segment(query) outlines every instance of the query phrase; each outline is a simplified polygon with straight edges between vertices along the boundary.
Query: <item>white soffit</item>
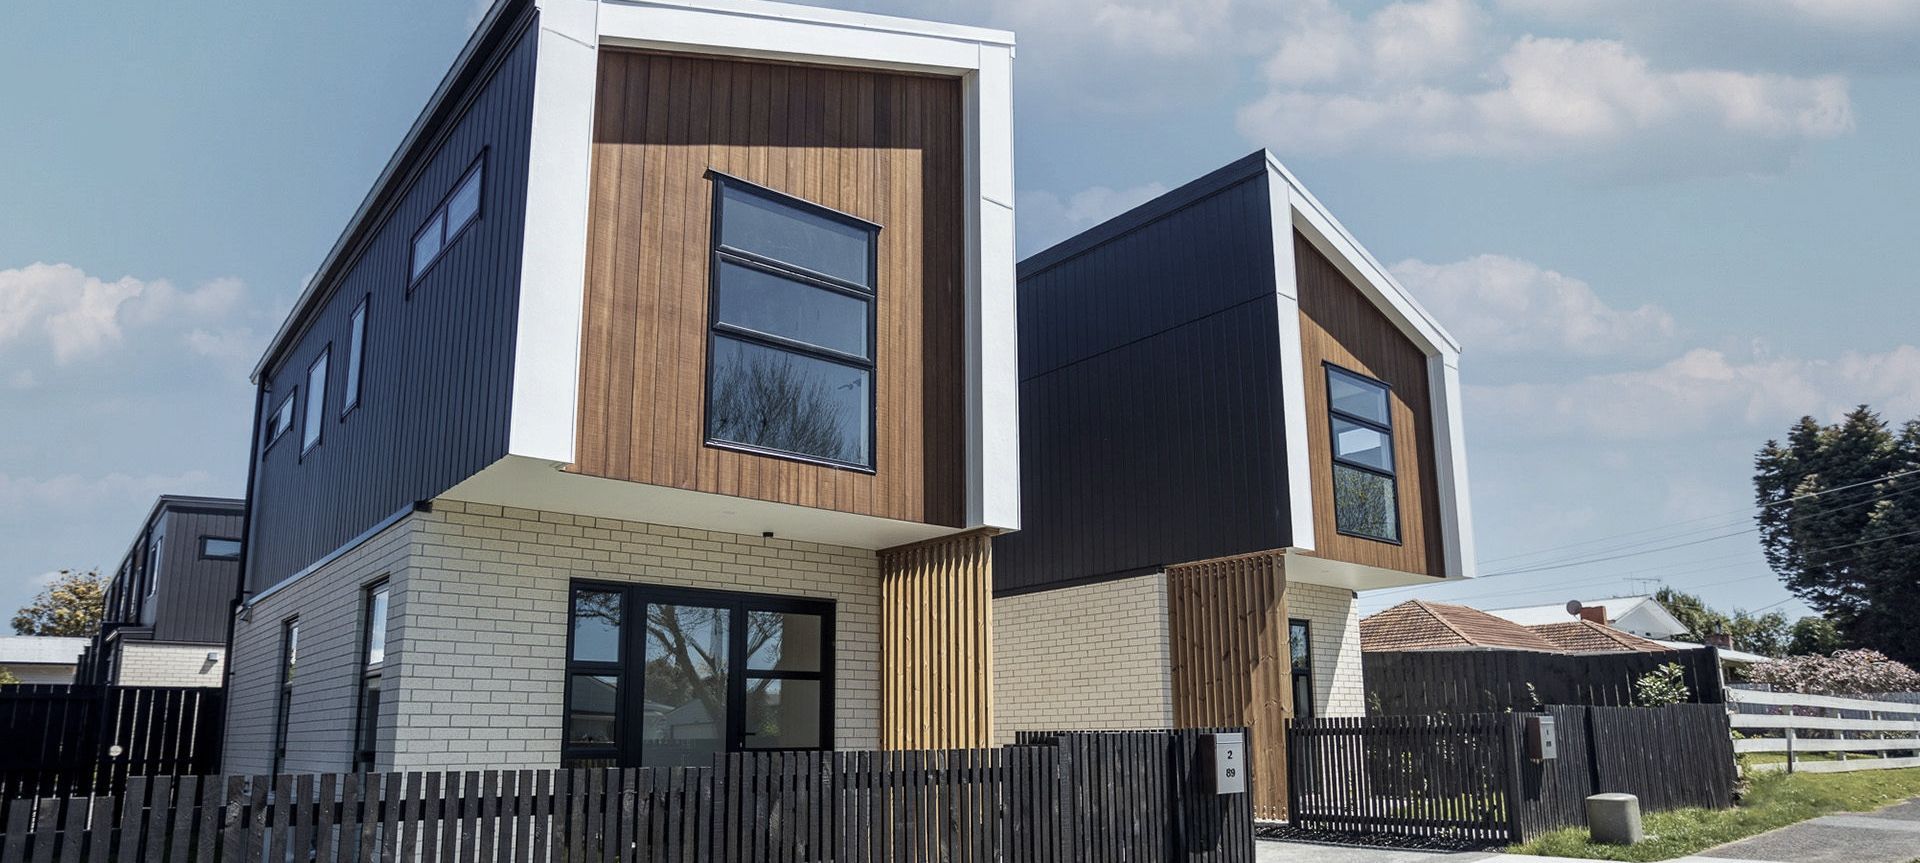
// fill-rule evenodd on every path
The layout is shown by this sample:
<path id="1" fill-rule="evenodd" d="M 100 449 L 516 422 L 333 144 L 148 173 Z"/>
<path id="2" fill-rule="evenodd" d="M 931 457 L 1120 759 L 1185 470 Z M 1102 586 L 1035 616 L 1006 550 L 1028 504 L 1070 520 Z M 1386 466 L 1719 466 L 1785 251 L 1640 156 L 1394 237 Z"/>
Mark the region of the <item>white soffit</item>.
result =
<path id="1" fill-rule="evenodd" d="M 1285 577 L 1288 582 L 1299 582 L 1359 591 L 1444 583 L 1442 578 L 1324 558 L 1298 548 L 1289 548 L 1285 560 Z"/>
<path id="2" fill-rule="evenodd" d="M 1011 51 L 1014 35 L 1004 31 L 758 0 L 602 0 L 599 37 L 600 44 L 682 51 L 715 51 L 730 55 L 917 71 L 958 73 L 978 69 L 982 47 Z"/>
<path id="3" fill-rule="evenodd" d="M 748 535 L 770 531 L 778 538 L 876 550 L 959 533 L 962 529 L 596 477 L 563 471 L 557 463 L 509 455 L 438 496 L 445 499 Z"/>

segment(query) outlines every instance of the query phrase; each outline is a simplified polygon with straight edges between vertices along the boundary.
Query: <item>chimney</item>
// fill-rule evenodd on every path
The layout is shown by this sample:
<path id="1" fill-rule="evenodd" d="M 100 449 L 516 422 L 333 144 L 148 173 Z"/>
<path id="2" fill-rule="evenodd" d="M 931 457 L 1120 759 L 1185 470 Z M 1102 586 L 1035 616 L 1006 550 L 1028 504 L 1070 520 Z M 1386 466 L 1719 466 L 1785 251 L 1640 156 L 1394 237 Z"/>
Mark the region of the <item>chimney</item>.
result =
<path id="1" fill-rule="evenodd" d="M 1705 643 L 1714 647 L 1724 650 L 1733 650 L 1732 637 L 1729 633 L 1721 632 L 1709 634 L 1705 636 Z"/>
<path id="2" fill-rule="evenodd" d="M 1605 606 L 1586 606 L 1581 608 L 1579 615 L 1580 619 L 1597 623 L 1605 626 L 1608 622 Z"/>

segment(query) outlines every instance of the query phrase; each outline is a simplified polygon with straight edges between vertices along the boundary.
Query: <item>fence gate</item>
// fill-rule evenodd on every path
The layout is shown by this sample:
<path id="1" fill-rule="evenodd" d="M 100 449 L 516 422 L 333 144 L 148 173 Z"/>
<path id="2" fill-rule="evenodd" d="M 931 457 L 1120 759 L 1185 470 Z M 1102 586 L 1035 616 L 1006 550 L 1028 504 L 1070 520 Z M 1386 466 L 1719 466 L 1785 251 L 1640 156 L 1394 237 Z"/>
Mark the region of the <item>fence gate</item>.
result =
<path id="1" fill-rule="evenodd" d="M 1516 832 L 1510 811 L 1513 747 L 1506 716 L 1497 714 L 1296 720 L 1289 728 L 1289 821 L 1297 827 L 1337 831 L 1451 836 L 1492 841 L 1512 841 Z"/>
<path id="2" fill-rule="evenodd" d="M 0 797 L 51 796 L 118 792 L 130 776 L 205 774 L 217 771 L 223 721 L 223 690 L 206 688 L 134 687 L 79 685 L 9 685 L 0 688 L 0 784 Z"/>

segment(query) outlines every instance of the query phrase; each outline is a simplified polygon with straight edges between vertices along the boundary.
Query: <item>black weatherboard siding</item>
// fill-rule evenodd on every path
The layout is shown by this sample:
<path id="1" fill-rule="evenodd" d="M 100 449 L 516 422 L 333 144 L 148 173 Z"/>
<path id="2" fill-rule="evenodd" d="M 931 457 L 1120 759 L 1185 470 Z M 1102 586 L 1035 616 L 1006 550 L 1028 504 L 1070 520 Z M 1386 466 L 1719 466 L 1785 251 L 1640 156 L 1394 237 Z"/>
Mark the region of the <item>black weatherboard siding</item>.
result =
<path id="1" fill-rule="evenodd" d="M 419 500 L 430 499 L 505 455 L 507 448 L 536 38 L 532 11 L 518 3 L 480 38 L 472 60 L 454 72 L 445 98 L 428 110 L 422 133 L 401 157 L 390 181 L 374 191 L 366 217 L 348 232 L 338 264 L 320 272 L 323 288 L 309 307 L 297 310 L 290 345 L 271 357 L 261 380 L 267 395 L 262 409 L 270 413 L 288 393 L 299 391 L 294 427 L 261 453 L 255 466 L 246 587 L 255 593 L 299 572 Z M 476 163 L 485 169 L 480 214 L 417 281 L 410 279 L 411 245 L 417 231 Z M 308 366 L 331 344 L 322 442 L 303 456 L 300 442 Z M 353 310 L 367 300 L 366 339 L 358 406 L 342 415 Z"/>
<path id="2" fill-rule="evenodd" d="M 154 596 L 153 637 L 154 641 L 222 643 L 226 640 L 230 605 L 239 570 L 239 562 L 202 557 L 202 538 L 239 539 L 243 518 L 239 506 L 216 509 L 185 506 L 169 510 L 165 518 L 160 585 Z"/>
<path id="3" fill-rule="evenodd" d="M 1022 531 L 995 538 L 995 591 L 1004 595 L 1159 570 L 1167 565 L 1286 546 L 1290 543 L 1270 199 L 1264 153 L 1256 153 L 1023 262 L 1019 269 Z"/>

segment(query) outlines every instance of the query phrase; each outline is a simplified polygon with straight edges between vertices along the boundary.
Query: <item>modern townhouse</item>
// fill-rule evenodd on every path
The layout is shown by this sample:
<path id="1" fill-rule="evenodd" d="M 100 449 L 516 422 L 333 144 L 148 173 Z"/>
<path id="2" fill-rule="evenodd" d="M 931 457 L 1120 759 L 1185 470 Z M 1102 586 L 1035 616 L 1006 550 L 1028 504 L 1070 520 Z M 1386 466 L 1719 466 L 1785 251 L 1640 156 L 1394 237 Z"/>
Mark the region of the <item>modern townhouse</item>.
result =
<path id="1" fill-rule="evenodd" d="M 1360 716 L 1364 711 L 1355 591 L 1468 577 L 1473 561 L 1457 370 L 1458 345 L 1270 153 L 1252 154 L 1021 262 L 1019 267 L 1020 395 L 1023 530 L 994 540 L 996 698 L 1001 738 L 1023 728 L 1250 726 L 1257 814 L 1277 818 L 1284 812 L 1284 722 L 1294 716 Z"/>
<path id="2" fill-rule="evenodd" d="M 504 0 L 494 3 L 260 359 L 244 584 L 235 626 L 225 766 L 231 773 L 702 764 L 718 751 L 986 744 L 991 736 L 990 535 L 1019 527 L 1009 33 L 745 0 Z"/>
<path id="3" fill-rule="evenodd" d="M 105 589 L 101 626 L 82 656 L 74 682 L 128 686 L 215 687 L 224 685 L 226 645 L 234 591 L 239 581 L 245 502 L 235 499 L 164 495 L 155 502 Z"/>

